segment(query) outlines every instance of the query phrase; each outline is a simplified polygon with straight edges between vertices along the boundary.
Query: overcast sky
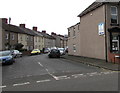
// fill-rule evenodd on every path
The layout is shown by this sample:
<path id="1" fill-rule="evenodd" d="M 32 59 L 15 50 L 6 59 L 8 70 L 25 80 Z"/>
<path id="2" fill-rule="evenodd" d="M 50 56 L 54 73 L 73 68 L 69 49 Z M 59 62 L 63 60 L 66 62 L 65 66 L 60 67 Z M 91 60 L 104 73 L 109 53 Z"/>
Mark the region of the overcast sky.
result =
<path id="1" fill-rule="evenodd" d="M 0 18 L 7 18 L 11 17 L 11 24 L 13 24 L 19 26 L 19 24 L 24 23 L 26 24 L 26 27 L 32 29 L 33 26 L 37 26 L 39 31 L 46 30 L 46 32 L 50 34 L 52 32 L 54 32 L 58 34 L 63 34 L 61 35 L 67 34 L 67 28 L 73 25 L 74 25 L 80 21 L 79 17 L 76 16 L 78 15 L 92 3 L 96 0 L 0 0 Z"/>

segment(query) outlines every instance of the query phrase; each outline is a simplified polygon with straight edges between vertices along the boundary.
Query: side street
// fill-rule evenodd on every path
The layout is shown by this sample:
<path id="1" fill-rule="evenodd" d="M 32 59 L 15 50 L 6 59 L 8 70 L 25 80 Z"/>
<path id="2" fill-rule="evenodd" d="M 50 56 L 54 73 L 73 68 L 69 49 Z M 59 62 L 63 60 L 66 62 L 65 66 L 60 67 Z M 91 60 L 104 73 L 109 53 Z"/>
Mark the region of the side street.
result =
<path id="1" fill-rule="evenodd" d="M 26 23 L 20 23 L 17 27 L 17 25 L 11 23 L 12 18 L 0 18 L 0 70 L 1 74 L 0 81 L 1 79 L 0 86 L 0 90 L 3 93 L 17 91 L 24 92 L 31 91 L 81 91 L 83 93 L 82 91 L 98 91 L 102 93 L 105 91 L 109 93 L 118 93 L 120 89 L 119 88 L 119 83 L 120 61 L 120 0 L 117 2 L 104 2 L 108 0 L 105 0 L 98 2 L 97 0 L 83 10 L 80 14 L 76 15 L 79 19 L 77 23 L 69 27 L 65 26 L 67 34 L 62 35 L 57 32 L 53 31 L 49 34 L 45 29 L 40 31 L 39 31 L 37 26 L 32 26 L 32 28 L 28 28 Z M 53 19 L 49 14 L 53 12 L 47 12 L 47 17 Z M 56 23 L 54 23 L 54 27 L 56 25 L 60 26 Z M 57 8 L 58 4 L 58 0 L 56 6 Z M 58 10 L 61 14 L 63 13 Z M 56 27 L 55 29 L 60 29 Z M 57 11 L 54 12 L 57 13 Z M 64 20 L 61 21 L 64 22 Z M 36 15 L 35 11 L 34 12 Z M 40 25 L 42 24 L 37 24 Z"/>

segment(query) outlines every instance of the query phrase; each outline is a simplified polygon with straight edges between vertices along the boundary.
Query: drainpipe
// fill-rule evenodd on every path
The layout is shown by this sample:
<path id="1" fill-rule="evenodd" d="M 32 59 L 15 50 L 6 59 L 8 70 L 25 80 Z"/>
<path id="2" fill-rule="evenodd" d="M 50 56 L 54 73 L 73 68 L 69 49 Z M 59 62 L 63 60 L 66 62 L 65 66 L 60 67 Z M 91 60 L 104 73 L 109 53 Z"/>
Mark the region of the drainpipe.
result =
<path id="1" fill-rule="evenodd" d="M 10 17 L 9 20 L 9 24 L 8 22 L 9 29 L 8 33 L 9 37 L 8 35 L 8 41 L 9 45 L 8 49 L 11 50 L 11 42 L 10 44 L 11 40 L 10 29 L 11 31 L 10 26 Z"/>
<path id="2" fill-rule="evenodd" d="M 108 55 L 107 46 L 107 34 L 106 30 L 107 32 L 106 27 L 107 27 L 106 24 L 107 21 L 106 20 L 107 16 L 106 18 L 106 11 L 107 7 L 106 9 L 106 2 L 105 4 L 105 52 L 106 62 L 108 62 L 107 57 L 108 59 Z"/>

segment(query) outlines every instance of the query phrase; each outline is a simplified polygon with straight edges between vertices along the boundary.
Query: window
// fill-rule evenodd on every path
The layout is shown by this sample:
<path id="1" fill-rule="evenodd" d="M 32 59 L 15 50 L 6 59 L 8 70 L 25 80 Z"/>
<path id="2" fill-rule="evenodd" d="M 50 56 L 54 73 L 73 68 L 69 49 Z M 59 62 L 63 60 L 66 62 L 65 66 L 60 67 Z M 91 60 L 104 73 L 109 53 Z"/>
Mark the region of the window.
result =
<path id="1" fill-rule="evenodd" d="M 26 37 L 26 41 L 28 41 L 29 37 L 27 35 Z"/>
<path id="2" fill-rule="evenodd" d="M 73 51 L 76 52 L 76 46 L 77 45 L 73 44 Z"/>
<path id="3" fill-rule="evenodd" d="M 21 36 L 21 42 L 22 40 L 22 34 Z"/>
<path id="4" fill-rule="evenodd" d="M 14 40 L 14 34 L 12 34 L 12 40 Z"/>
<path id="5" fill-rule="evenodd" d="M 117 24 L 118 22 L 118 11 L 116 6 L 111 6 L 111 23 L 113 24 Z"/>
<path id="6" fill-rule="evenodd" d="M 70 31 L 68 31 L 68 37 L 70 37 Z"/>
<path id="7" fill-rule="evenodd" d="M 7 33 L 5 38 L 8 39 L 9 37 L 9 35 Z"/>
<path id="8" fill-rule="evenodd" d="M 31 37 L 31 41 L 33 41 L 32 35 Z"/>
<path id="9" fill-rule="evenodd" d="M 78 25 L 78 31 L 79 29 L 79 23 Z"/>
<path id="10" fill-rule="evenodd" d="M 39 41 L 40 43 L 40 39 L 41 39 L 39 36 Z"/>
<path id="11" fill-rule="evenodd" d="M 75 26 L 73 29 L 73 36 L 75 36 Z"/>
<path id="12" fill-rule="evenodd" d="M 114 52 L 118 52 L 120 49 L 120 41 L 119 43 L 120 36 L 118 35 L 113 35 L 112 38 L 112 45 L 111 45 L 113 53 Z"/>

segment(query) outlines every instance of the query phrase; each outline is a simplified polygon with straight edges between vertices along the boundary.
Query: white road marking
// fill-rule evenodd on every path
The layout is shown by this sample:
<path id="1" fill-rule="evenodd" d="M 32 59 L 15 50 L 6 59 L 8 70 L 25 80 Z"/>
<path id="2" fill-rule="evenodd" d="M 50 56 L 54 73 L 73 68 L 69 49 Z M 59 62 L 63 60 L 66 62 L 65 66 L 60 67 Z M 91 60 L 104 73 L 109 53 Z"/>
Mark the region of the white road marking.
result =
<path id="1" fill-rule="evenodd" d="M 35 81 L 37 82 L 35 83 L 45 82 L 52 81 L 48 79 L 46 80 Z"/>
<path id="2" fill-rule="evenodd" d="M 0 88 L 5 88 L 7 86 L 0 86 Z"/>
<path id="3" fill-rule="evenodd" d="M 27 82 L 23 83 L 13 84 L 13 86 L 18 86 L 30 84 L 30 82 Z"/>
<path id="4" fill-rule="evenodd" d="M 70 79 L 70 77 L 66 76 L 58 76 L 56 80 L 66 79 Z"/>
<path id="5" fill-rule="evenodd" d="M 94 73 L 87 73 L 87 75 L 92 76 L 97 75 L 97 72 L 92 72 Z"/>
<path id="6" fill-rule="evenodd" d="M 44 69 L 48 72 L 48 74 L 54 78 L 55 80 L 59 80 L 57 79 L 59 78 L 49 72 L 48 69 Z"/>
<path id="7" fill-rule="evenodd" d="M 75 77 L 73 78 L 83 77 L 87 76 L 83 74 L 75 74 L 71 76 Z"/>
<path id="8" fill-rule="evenodd" d="M 42 68 L 43 66 L 39 61 L 38 63 Z"/>
<path id="9" fill-rule="evenodd" d="M 104 72 L 104 74 L 110 74 L 110 72 Z"/>
<path id="10" fill-rule="evenodd" d="M 31 75 L 27 75 L 27 77 L 33 76 Z"/>

